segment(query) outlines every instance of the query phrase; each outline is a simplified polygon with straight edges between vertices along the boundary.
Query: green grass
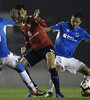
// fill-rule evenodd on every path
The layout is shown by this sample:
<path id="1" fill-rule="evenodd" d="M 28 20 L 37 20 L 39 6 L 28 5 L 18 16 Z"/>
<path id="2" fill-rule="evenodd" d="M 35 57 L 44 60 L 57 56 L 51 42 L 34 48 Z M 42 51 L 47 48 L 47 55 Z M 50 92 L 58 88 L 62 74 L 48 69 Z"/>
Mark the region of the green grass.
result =
<path id="1" fill-rule="evenodd" d="M 68 88 L 64 87 L 66 88 L 61 88 L 62 93 L 64 94 L 65 98 L 57 98 L 56 99 L 55 94 L 54 92 L 54 97 L 50 98 L 45 98 L 44 96 L 40 97 L 33 97 L 27 98 L 26 95 L 28 94 L 28 90 L 25 88 L 0 88 L 0 100 L 59 100 L 57 99 L 62 100 L 60 99 L 65 100 L 90 100 L 90 97 L 82 97 L 80 91 L 81 93 L 80 88 L 72 88 L 74 87 L 70 88 Z M 48 90 L 45 88 L 41 88 L 41 90 Z"/>

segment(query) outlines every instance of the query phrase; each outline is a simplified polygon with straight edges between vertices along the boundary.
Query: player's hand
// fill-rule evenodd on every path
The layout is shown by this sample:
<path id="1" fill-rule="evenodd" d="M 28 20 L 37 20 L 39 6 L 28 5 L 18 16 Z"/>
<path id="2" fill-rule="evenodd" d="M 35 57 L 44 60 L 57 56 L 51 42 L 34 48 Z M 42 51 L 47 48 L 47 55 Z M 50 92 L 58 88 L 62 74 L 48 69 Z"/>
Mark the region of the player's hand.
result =
<path id="1" fill-rule="evenodd" d="M 21 54 L 22 54 L 26 51 L 26 47 L 22 47 L 21 50 Z"/>
<path id="2" fill-rule="evenodd" d="M 13 8 L 10 12 L 10 14 L 11 18 L 15 21 L 17 21 L 19 16 L 18 11 L 17 9 Z"/>
<path id="3" fill-rule="evenodd" d="M 40 11 L 38 8 L 36 11 L 35 9 L 34 15 L 33 15 L 36 20 L 39 16 L 40 12 Z"/>

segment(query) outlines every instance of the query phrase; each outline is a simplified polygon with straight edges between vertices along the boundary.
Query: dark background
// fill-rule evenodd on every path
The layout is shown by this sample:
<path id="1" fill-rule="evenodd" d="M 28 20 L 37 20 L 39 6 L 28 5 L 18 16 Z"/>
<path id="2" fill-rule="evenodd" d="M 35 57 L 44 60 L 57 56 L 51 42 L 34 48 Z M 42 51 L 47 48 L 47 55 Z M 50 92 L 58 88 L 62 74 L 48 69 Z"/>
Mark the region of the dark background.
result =
<path id="1" fill-rule="evenodd" d="M 78 11 L 82 13 L 83 17 L 83 22 L 81 25 L 81 27 L 85 29 L 89 34 L 90 30 L 90 0 L 0 0 L 0 16 L 3 17 L 10 19 L 11 19 L 9 15 L 10 10 L 16 6 L 16 5 L 21 4 L 25 5 L 25 7 L 28 11 L 29 15 L 32 15 L 34 11 L 34 10 L 39 8 L 41 13 L 40 14 L 41 17 L 45 19 L 48 26 L 50 26 L 62 21 L 70 21 L 70 20 L 72 13 Z M 22 35 L 20 31 L 16 29 L 10 28 L 8 26 L 7 31 L 7 40 L 9 49 L 13 52 L 18 55 L 20 55 L 20 47 L 24 46 L 24 40 Z M 34 66 L 34 68 L 29 69 L 30 72 L 33 78 L 36 82 L 42 86 L 46 86 L 48 85 L 48 81 L 50 77 L 50 75 L 48 71 L 47 70 L 46 63 L 44 60 Z M 19 76 L 16 72 L 9 68 L 3 68 L 1 77 L 0 78 L 0 86 L 23 86 L 23 84 Z M 90 66 L 90 42 L 87 42 L 87 43 L 83 40 L 78 47 L 75 52 L 74 57 L 82 61 L 89 66 Z M 83 78 L 84 77 L 80 74 L 77 74 L 76 76 L 72 74 L 65 72 L 66 73 L 62 73 L 60 77 L 61 82 L 61 86 L 79 86 L 80 83 Z M 56 34 L 56 33 L 49 32 L 48 34 L 51 39 L 52 39 L 53 43 L 55 42 Z M 66 82 L 67 80 L 67 84 Z M 13 81 L 10 81 L 11 80 Z"/>

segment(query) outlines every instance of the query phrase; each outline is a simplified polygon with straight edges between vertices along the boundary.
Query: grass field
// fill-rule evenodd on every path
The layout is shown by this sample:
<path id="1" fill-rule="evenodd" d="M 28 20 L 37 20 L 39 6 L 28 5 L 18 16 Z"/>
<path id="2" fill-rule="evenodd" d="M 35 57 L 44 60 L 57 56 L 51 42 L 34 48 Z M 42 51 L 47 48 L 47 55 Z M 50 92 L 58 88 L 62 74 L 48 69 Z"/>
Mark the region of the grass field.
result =
<path id="1" fill-rule="evenodd" d="M 0 88 L 0 100 L 59 100 L 57 99 L 62 100 L 60 99 L 65 100 L 90 100 L 90 97 L 82 97 L 80 93 L 80 88 L 61 88 L 62 93 L 64 94 L 65 98 L 56 98 L 54 93 L 54 97 L 50 98 L 45 98 L 44 96 L 40 97 L 33 97 L 27 98 L 26 95 L 28 94 L 28 90 L 25 88 Z M 48 90 L 45 88 L 41 88 L 41 90 Z"/>

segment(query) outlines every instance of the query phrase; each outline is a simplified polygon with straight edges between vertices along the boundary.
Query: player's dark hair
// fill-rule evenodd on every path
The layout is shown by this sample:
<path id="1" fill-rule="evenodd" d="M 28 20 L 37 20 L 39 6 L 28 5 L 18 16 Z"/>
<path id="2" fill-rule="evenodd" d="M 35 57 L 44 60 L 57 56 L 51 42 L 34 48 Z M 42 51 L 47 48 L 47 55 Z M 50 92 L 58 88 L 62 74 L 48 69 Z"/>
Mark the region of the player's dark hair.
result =
<path id="1" fill-rule="evenodd" d="M 83 17 L 81 13 L 80 12 L 76 12 L 71 15 L 77 18 L 81 18 L 79 19 L 83 20 Z"/>
<path id="2" fill-rule="evenodd" d="M 20 10 L 22 8 L 26 10 L 24 5 L 16 5 L 15 9 Z"/>

